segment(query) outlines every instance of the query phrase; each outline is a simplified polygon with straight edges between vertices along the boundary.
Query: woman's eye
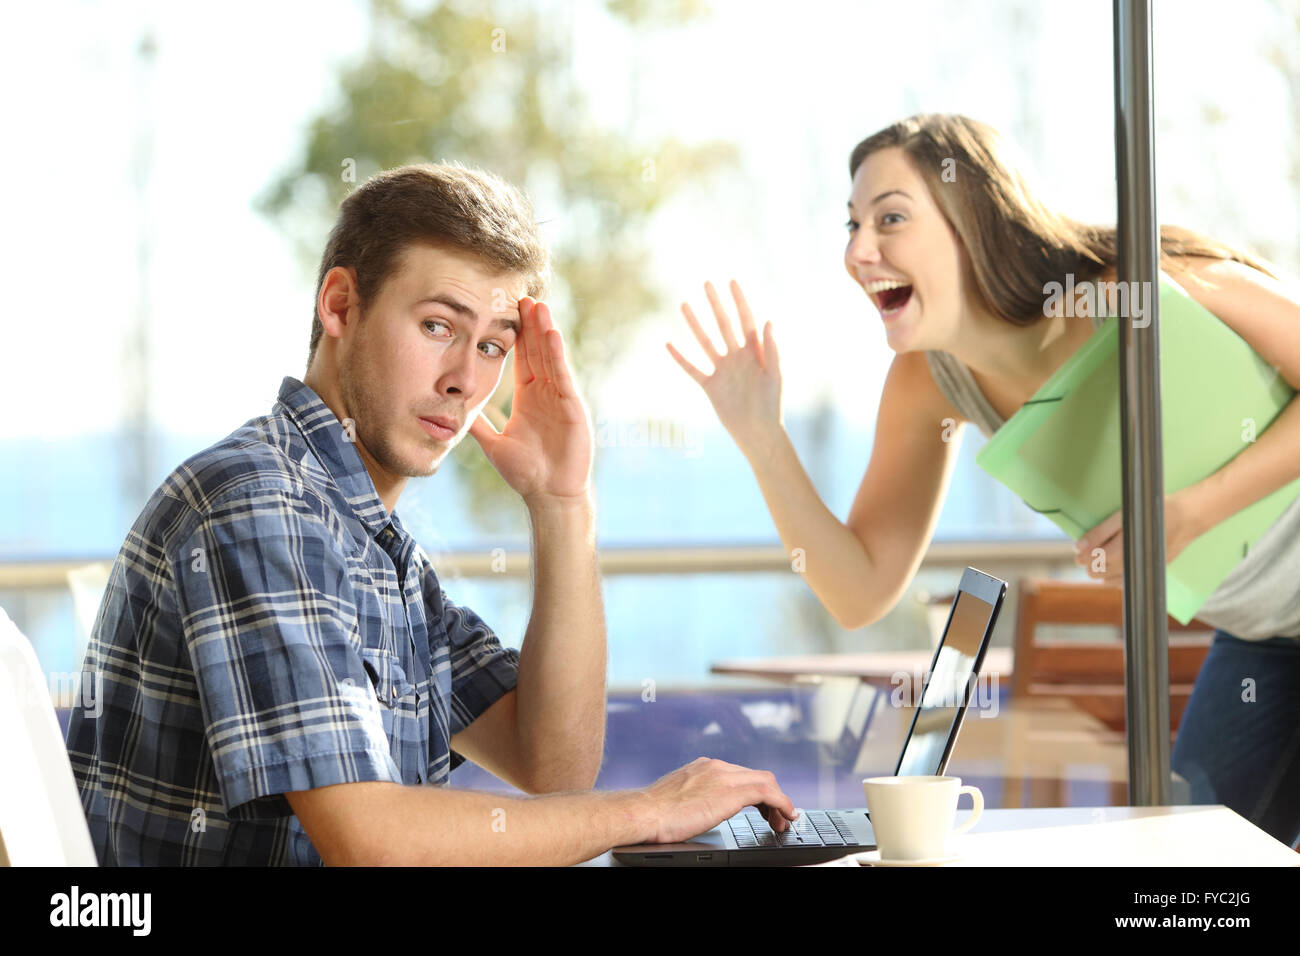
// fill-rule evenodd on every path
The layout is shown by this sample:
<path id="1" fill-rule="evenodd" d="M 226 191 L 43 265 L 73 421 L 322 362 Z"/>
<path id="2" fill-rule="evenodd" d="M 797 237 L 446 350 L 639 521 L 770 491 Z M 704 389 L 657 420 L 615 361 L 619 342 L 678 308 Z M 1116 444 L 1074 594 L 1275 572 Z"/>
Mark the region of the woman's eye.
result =
<path id="1" fill-rule="evenodd" d="M 850 219 L 844 224 L 847 229 L 851 232 L 858 226 L 858 223 Z"/>
<path id="2" fill-rule="evenodd" d="M 447 323 L 437 320 L 426 320 L 423 325 L 427 328 L 431 326 L 442 326 L 446 328 L 450 328 Z"/>
<path id="3" fill-rule="evenodd" d="M 889 225 L 896 224 L 889 221 L 891 217 L 897 216 L 900 222 L 903 217 L 898 213 L 886 213 L 882 218 L 882 223 Z"/>

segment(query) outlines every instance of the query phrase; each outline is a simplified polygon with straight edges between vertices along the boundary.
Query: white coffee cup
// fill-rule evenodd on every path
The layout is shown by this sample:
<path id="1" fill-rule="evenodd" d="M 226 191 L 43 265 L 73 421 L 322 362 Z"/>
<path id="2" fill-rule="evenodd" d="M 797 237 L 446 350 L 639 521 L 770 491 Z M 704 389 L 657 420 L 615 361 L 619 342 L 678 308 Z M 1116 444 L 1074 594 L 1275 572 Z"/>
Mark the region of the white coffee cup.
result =
<path id="1" fill-rule="evenodd" d="M 889 776 L 868 778 L 862 781 L 867 806 L 881 860 L 938 860 L 948 856 L 948 837 L 968 831 L 980 818 L 984 803 L 981 791 L 975 786 L 962 786 L 960 778 L 949 776 Z M 974 805 L 971 817 L 959 827 L 952 828 L 961 793 L 970 793 Z"/>

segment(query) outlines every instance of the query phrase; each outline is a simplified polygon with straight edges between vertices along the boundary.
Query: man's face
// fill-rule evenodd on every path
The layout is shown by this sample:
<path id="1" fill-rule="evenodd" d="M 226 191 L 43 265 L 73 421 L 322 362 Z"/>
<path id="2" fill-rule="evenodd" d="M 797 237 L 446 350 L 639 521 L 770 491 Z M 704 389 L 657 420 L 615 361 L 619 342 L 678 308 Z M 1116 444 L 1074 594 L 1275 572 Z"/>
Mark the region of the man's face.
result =
<path id="1" fill-rule="evenodd" d="M 399 271 L 389 279 L 340 350 L 339 393 L 352 419 L 360 452 L 393 476 L 418 477 L 431 476 L 463 436 L 500 381 L 507 355 L 521 329 L 517 303 L 527 290 L 522 276 L 487 274 L 476 260 L 422 243 L 406 248 Z M 443 419 L 451 428 L 442 428 L 428 419 Z"/>

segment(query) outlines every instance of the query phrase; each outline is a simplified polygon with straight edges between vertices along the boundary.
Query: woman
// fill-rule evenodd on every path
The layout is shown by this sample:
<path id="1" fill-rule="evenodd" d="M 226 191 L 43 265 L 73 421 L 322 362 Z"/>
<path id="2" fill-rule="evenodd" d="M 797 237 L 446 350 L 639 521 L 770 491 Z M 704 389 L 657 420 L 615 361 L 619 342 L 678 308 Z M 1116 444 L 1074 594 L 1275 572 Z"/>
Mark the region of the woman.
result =
<path id="1" fill-rule="evenodd" d="M 1051 283 L 1116 280 L 1116 230 L 1086 226 L 1045 207 L 1028 186 L 994 129 L 958 115 L 922 115 L 895 124 L 858 143 L 850 157 L 851 190 L 845 267 L 878 309 L 889 346 L 897 353 L 885 378 L 871 458 L 846 523 L 836 518 L 819 498 L 782 427 L 779 356 L 770 321 L 760 335 L 738 284 L 732 283 L 743 342 L 711 284 L 705 286 L 725 348 L 720 352 L 685 303 L 684 318 L 716 369 L 706 375 L 666 342 L 670 355 L 704 388 L 720 419 L 751 464 L 784 546 L 804 549 L 805 579 L 829 612 L 847 629 L 876 622 L 897 604 L 920 565 L 941 510 L 966 421 L 989 435 L 1022 406 L 1093 332 L 1101 317 L 1081 318 L 1087 307 L 1045 294 Z M 1300 834 L 1300 558 L 1300 501 L 1288 509 L 1196 615 L 1217 630 L 1180 726 L 1172 758 L 1173 769 L 1189 782 L 1193 803 L 1224 803 L 1291 846 Z M 1161 233 L 1161 268 L 1300 390 L 1300 307 L 1262 262 L 1189 231 L 1166 226 Z M 1233 513 L 1300 476 L 1300 406 L 1294 401 L 1257 439 L 1214 475 L 1166 497 L 1166 559 L 1171 561 L 1194 539 Z M 1118 583 L 1123 572 L 1118 513 L 1080 539 L 1077 558 L 1093 577 Z"/>

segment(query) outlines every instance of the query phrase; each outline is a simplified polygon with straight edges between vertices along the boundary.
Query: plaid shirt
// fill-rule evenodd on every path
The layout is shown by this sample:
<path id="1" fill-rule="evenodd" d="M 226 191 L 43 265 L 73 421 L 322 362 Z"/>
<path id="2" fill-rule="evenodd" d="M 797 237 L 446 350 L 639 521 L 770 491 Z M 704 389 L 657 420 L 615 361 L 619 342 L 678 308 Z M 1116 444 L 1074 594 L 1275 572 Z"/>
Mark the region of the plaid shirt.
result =
<path id="1" fill-rule="evenodd" d="M 99 693 L 73 708 L 68 731 L 68 751 L 101 865 L 321 864 L 321 860 L 283 794 L 346 782 L 389 781 L 410 785 L 443 784 L 462 758 L 450 751 L 449 741 L 517 683 L 518 652 L 504 647 L 477 615 L 448 601 L 424 552 L 380 500 L 355 446 L 335 414 L 304 383 L 286 376 L 270 415 L 253 419 L 226 438 L 182 463 L 151 496 L 115 561 L 83 665 Z"/>

